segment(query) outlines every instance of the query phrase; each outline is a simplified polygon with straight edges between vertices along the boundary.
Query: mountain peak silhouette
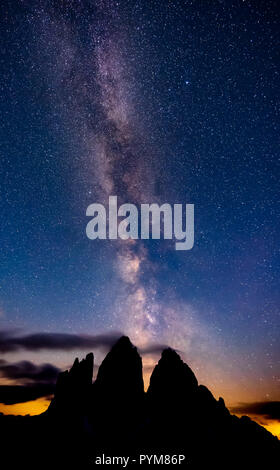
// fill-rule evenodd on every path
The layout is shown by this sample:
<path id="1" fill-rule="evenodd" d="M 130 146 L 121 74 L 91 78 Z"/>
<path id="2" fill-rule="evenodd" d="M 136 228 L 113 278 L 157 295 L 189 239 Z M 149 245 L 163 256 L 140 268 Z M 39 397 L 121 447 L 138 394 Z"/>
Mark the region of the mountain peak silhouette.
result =
<path id="1" fill-rule="evenodd" d="M 114 393 L 134 393 L 143 392 L 144 388 L 142 374 L 142 360 L 135 346 L 133 346 L 130 340 L 127 336 L 123 336 L 117 341 L 108 353 L 99 368 L 94 388 L 104 388 L 103 392 L 107 393 L 112 386 L 114 389 Z"/>
<path id="2" fill-rule="evenodd" d="M 98 435 L 96 439 L 101 440 L 105 439 L 114 440 L 113 436 L 122 429 L 122 434 L 128 441 L 131 437 L 131 428 L 135 426 L 135 422 L 138 425 L 144 404 L 144 386 L 142 372 L 142 360 L 136 348 L 130 341 L 128 337 L 122 336 L 114 345 L 104 359 L 99 368 L 96 380 L 93 385 L 92 400 L 93 407 L 92 412 L 92 422 L 96 423 L 99 430 Z M 95 406 L 95 403 L 99 403 L 98 410 Z M 110 421 L 110 427 L 107 426 Z"/>
<path id="3" fill-rule="evenodd" d="M 61 372 L 58 377 L 54 397 L 48 409 L 48 413 L 52 414 L 54 413 L 65 414 L 69 414 L 71 409 L 71 414 L 80 414 L 85 406 L 91 389 L 93 372 L 94 360 L 93 353 L 87 354 L 85 359 L 80 360 L 77 358 L 75 359 L 73 365 L 69 371 Z"/>
<path id="4" fill-rule="evenodd" d="M 230 414 L 221 398 L 217 401 L 206 387 L 199 384 L 191 368 L 183 361 L 175 350 L 168 348 L 164 350 L 151 375 L 149 389 L 144 393 L 142 370 L 142 360 L 137 349 L 127 336 L 123 336 L 114 345 L 104 359 L 99 368 L 96 380 L 92 383 L 94 357 L 91 352 L 81 362 L 77 357 L 70 370 L 59 374 L 54 397 L 47 412 L 39 416 L 19 419 L 12 421 L 7 416 L 0 416 L 0 422 L 5 424 L 3 447 L 15 463 L 22 464 L 25 454 L 28 464 L 34 456 L 34 462 L 40 462 L 41 455 L 52 466 L 54 459 L 61 465 L 76 464 L 78 468 L 91 467 L 96 455 L 130 455 L 136 457 L 139 453 L 164 455 L 181 454 L 186 456 L 184 468 L 225 468 L 229 454 L 232 463 L 242 469 L 263 465 L 266 469 L 279 461 L 279 441 L 261 426 L 246 417 L 238 418 Z M 33 442 L 33 454 L 26 454 L 29 442 Z M 44 444 L 52 439 L 46 456 Z M 13 445 L 19 449 L 18 453 L 13 452 Z"/>
<path id="5" fill-rule="evenodd" d="M 187 364 L 183 362 L 178 353 L 174 349 L 168 348 L 163 351 L 160 359 L 153 371 L 150 380 L 150 385 L 148 391 L 149 394 L 155 393 L 166 394 L 173 394 L 173 392 L 181 394 L 189 394 L 199 385 L 194 374 Z"/>

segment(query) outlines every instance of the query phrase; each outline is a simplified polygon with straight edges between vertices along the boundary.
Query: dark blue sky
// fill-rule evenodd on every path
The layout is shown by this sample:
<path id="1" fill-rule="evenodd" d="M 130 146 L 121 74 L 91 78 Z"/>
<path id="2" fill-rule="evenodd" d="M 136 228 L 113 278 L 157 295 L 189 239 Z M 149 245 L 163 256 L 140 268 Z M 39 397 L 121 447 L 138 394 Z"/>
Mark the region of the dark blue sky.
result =
<path id="1" fill-rule="evenodd" d="M 1 144 L 1 322 L 4 328 L 22 328 L 26 331 L 52 331 L 94 333 L 120 330 L 130 335 L 136 344 L 144 342 L 164 342 L 182 350 L 203 379 L 232 402 L 254 393 L 254 399 L 277 398 L 279 387 L 279 224 L 277 220 L 278 204 L 279 156 L 279 8 L 276 1 L 104 1 L 30 2 L 7 1 L 1 12 Z M 129 246 L 107 241 L 92 241 L 86 238 L 86 208 L 90 203 L 106 201 L 111 193 L 128 202 L 194 203 L 195 207 L 195 246 L 190 252 L 175 252 L 172 242 L 150 241 Z M 231 382 L 237 382 L 236 389 L 229 391 Z M 250 385 L 241 385 L 248 376 Z"/>

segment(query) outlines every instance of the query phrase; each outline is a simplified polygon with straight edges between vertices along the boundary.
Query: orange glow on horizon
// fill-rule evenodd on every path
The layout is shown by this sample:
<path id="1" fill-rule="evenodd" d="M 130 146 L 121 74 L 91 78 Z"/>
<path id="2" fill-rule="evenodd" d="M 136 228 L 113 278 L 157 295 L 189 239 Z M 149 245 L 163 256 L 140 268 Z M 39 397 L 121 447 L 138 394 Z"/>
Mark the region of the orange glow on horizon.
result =
<path id="1" fill-rule="evenodd" d="M 269 420 L 268 419 L 267 424 L 260 424 L 264 427 L 272 434 L 278 438 L 280 441 L 280 422 L 277 420 Z M 256 421 L 258 420 L 256 419 L 255 419 Z"/>
<path id="2" fill-rule="evenodd" d="M 263 427 L 268 431 L 275 436 L 280 440 L 280 423 L 278 420 L 274 419 L 268 419 L 264 416 L 260 415 L 260 416 L 253 415 L 242 413 L 244 414 L 234 413 L 236 416 L 241 417 L 245 415 L 247 416 L 258 424 Z"/>
<path id="3" fill-rule="evenodd" d="M 28 415 L 32 416 L 40 414 L 47 410 L 50 403 L 50 401 L 43 398 L 27 402 L 14 404 L 11 405 L 7 405 L 0 403 L 0 413 L 7 415 L 22 415 L 20 416 Z"/>
<path id="4" fill-rule="evenodd" d="M 5 415 L 22 415 L 20 416 L 28 415 L 32 416 L 41 414 L 46 411 L 51 401 L 41 398 L 36 400 L 18 404 L 8 405 L 0 404 L 0 413 L 3 413 Z M 266 429 L 280 440 L 280 422 L 277 420 L 269 420 L 262 416 L 252 416 L 248 415 L 251 419 L 255 421 Z M 146 374 L 146 378 L 144 374 L 145 389 L 147 389 L 150 374 Z M 243 415 L 235 413 L 239 418 Z"/>

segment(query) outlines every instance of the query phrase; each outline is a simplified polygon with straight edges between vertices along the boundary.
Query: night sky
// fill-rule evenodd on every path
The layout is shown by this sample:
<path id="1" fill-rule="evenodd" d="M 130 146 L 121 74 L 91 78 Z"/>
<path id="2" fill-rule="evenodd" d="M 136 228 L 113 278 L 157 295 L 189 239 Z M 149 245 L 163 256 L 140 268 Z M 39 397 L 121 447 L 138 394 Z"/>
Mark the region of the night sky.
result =
<path id="1" fill-rule="evenodd" d="M 2 334 L 2 384 L 19 384 L 31 378 L 8 375 L 4 366 L 26 360 L 39 368 L 45 361 L 61 369 L 70 366 L 76 354 L 80 357 L 90 349 L 82 345 L 37 348 L 22 341 L 11 347 L 12 339 L 45 332 L 52 338 L 55 333 L 101 338 L 93 349 L 99 364 L 111 339 L 120 332 L 126 334 L 142 349 L 146 376 L 159 356 L 160 345 L 170 345 L 178 350 L 197 375 L 199 382 L 207 385 L 216 397 L 223 396 L 228 406 L 246 408 L 246 404 L 280 400 L 279 301 L 279 227 L 277 223 L 279 167 L 279 6 L 277 1 L 92 0 L 46 1 L 9 0 L 1 7 L 1 150 L 0 319 Z M 87 205 L 96 202 L 107 204 L 109 195 L 117 195 L 120 203 L 192 203 L 195 207 L 195 244 L 191 251 L 175 251 L 174 240 L 153 240 L 129 242 L 87 239 Z M 40 398 L 35 402 L 21 404 L 25 412 L 43 411 L 45 402 Z M 12 406 L 0 405 L 2 410 L 12 412 Z"/>

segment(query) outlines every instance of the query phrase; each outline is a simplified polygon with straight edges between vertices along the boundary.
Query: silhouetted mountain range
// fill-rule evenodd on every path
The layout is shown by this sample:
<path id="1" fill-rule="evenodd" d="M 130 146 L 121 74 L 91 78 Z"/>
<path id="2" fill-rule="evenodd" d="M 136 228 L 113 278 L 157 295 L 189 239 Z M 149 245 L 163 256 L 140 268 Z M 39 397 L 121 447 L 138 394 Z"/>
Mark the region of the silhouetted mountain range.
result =
<path id="1" fill-rule="evenodd" d="M 79 468 L 91 467 L 98 462 L 98 457 L 107 458 L 114 456 L 130 456 L 130 461 L 126 466 L 139 467 L 139 454 L 148 455 L 185 455 L 185 459 L 179 466 L 185 468 L 228 468 L 229 464 L 235 464 L 238 469 L 249 469 L 261 466 L 266 468 L 280 461 L 280 442 L 262 427 L 247 417 L 239 418 L 230 414 L 222 398 L 217 401 L 205 386 L 199 384 L 193 372 L 173 349 L 165 349 L 151 376 L 148 391 L 144 392 L 141 356 L 127 337 L 121 337 L 109 352 L 100 366 L 96 380 L 92 383 L 94 357 L 91 352 L 80 362 L 76 358 L 70 370 L 59 374 L 53 399 L 47 411 L 43 415 L 32 417 L 24 417 L 1 416 L 0 421 L 4 437 L 3 448 L 10 464 L 48 464 L 49 468 L 74 464 Z M 123 465 L 122 460 L 115 464 L 118 468 Z"/>

